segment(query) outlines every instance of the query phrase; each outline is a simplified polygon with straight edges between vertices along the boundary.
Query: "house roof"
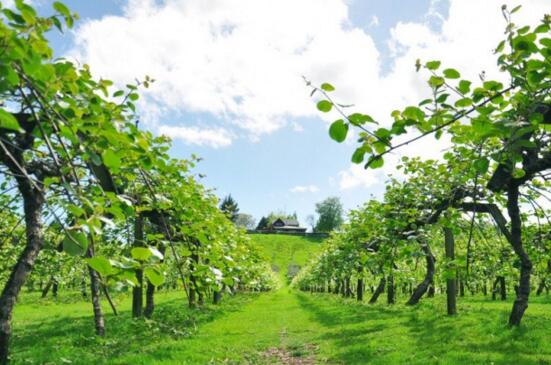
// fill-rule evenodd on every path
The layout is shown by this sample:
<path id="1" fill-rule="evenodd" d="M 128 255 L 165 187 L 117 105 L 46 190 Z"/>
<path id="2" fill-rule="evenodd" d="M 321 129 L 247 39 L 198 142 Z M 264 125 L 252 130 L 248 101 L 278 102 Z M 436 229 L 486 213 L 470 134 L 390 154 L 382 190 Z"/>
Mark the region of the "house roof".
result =
<path id="1" fill-rule="evenodd" d="M 278 221 L 283 223 L 284 226 L 289 227 L 299 227 L 299 223 L 297 220 L 293 219 L 284 219 L 278 218 L 274 223 L 278 222 Z"/>

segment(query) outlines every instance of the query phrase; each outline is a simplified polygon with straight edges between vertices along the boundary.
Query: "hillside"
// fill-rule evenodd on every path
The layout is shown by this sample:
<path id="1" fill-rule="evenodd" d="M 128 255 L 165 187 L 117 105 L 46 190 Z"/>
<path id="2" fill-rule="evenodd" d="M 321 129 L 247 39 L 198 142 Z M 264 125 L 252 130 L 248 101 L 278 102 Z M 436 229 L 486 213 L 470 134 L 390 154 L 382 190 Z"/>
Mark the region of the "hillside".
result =
<path id="1" fill-rule="evenodd" d="M 321 250 L 321 244 L 324 239 L 287 235 L 279 235 L 271 234 L 269 235 L 255 234 L 248 235 L 254 243 L 259 247 L 261 251 L 272 265 L 273 270 L 277 272 L 283 283 L 288 274 L 296 273 L 297 269 L 307 263 L 310 258 Z"/>

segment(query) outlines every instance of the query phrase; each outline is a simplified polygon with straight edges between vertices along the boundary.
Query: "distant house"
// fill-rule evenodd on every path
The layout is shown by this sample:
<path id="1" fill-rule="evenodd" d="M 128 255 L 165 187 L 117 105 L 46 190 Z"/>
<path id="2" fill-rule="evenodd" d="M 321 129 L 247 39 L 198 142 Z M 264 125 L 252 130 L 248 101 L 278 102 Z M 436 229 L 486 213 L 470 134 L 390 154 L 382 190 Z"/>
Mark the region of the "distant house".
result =
<path id="1" fill-rule="evenodd" d="M 298 221 L 294 219 L 283 219 L 279 218 L 273 222 L 271 226 L 271 230 L 278 232 L 296 232 L 303 233 L 305 232 L 307 228 L 300 227 Z"/>

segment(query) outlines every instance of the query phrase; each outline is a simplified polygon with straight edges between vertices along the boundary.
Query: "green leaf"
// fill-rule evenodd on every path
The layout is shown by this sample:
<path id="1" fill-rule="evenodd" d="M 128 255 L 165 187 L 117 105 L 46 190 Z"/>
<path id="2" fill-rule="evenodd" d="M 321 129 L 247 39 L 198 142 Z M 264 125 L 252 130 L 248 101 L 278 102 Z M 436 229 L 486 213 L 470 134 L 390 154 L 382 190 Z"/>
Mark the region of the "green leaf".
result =
<path id="1" fill-rule="evenodd" d="M 443 85 L 444 85 L 445 81 L 444 78 L 436 76 L 431 76 L 428 82 L 430 86 L 434 88 L 438 88 Z"/>
<path id="2" fill-rule="evenodd" d="M 357 125 L 362 125 L 367 122 L 377 124 L 377 122 L 370 116 L 366 114 L 356 113 L 354 113 L 350 115 L 349 114 L 348 119 L 352 124 Z"/>
<path id="3" fill-rule="evenodd" d="M 349 126 L 341 119 L 338 120 L 332 123 L 329 129 L 329 134 L 332 139 L 340 143 L 344 141 L 346 138 L 348 132 Z"/>
<path id="4" fill-rule="evenodd" d="M 505 46 L 505 42 L 503 39 L 498 45 L 495 50 L 494 53 L 498 53 L 502 52 Z"/>
<path id="5" fill-rule="evenodd" d="M 370 158 L 370 159 L 366 165 L 366 168 L 369 167 L 373 169 L 376 169 L 382 167 L 384 164 L 384 160 L 382 157 L 378 156 Z"/>
<path id="6" fill-rule="evenodd" d="M 157 287 L 163 284 L 165 280 L 164 275 L 158 270 L 154 268 L 150 267 L 146 268 L 145 267 L 144 273 L 145 275 L 151 283 L 152 284 Z"/>
<path id="7" fill-rule="evenodd" d="M 361 147 L 356 149 L 352 156 L 352 159 L 351 159 L 353 163 L 358 164 L 363 162 L 366 151 L 363 147 Z"/>
<path id="8" fill-rule="evenodd" d="M 333 104 L 330 102 L 326 100 L 322 100 L 318 102 L 317 105 L 318 110 L 322 111 L 323 112 L 328 112 L 332 110 Z"/>
<path id="9" fill-rule="evenodd" d="M 524 177 L 526 173 L 525 172 L 524 170 L 519 168 L 515 168 L 512 173 L 512 176 L 515 178 L 520 178 Z"/>
<path id="10" fill-rule="evenodd" d="M 515 7 L 510 11 L 510 14 L 512 14 L 516 12 L 521 9 L 522 5 L 519 5 Z"/>
<path id="11" fill-rule="evenodd" d="M 70 11 L 68 7 L 62 3 L 57 1 L 53 3 L 53 8 L 57 11 L 62 15 L 67 18 L 67 17 L 71 17 Z"/>
<path id="12" fill-rule="evenodd" d="M 321 89 L 325 91 L 330 92 L 335 90 L 334 86 L 328 83 L 324 83 L 321 85 Z"/>
<path id="13" fill-rule="evenodd" d="M 96 256 L 91 258 L 86 259 L 86 261 L 90 267 L 99 273 L 100 275 L 105 276 L 109 275 L 113 272 L 113 268 L 109 260 L 104 257 L 100 256 Z"/>
<path id="14" fill-rule="evenodd" d="M 473 165 L 478 173 L 483 174 L 487 172 L 489 167 L 489 160 L 486 158 L 480 158 L 476 160 L 475 161 Z"/>
<path id="15" fill-rule="evenodd" d="M 102 158 L 104 163 L 108 168 L 119 169 L 121 165 L 121 160 L 119 156 L 112 150 L 110 149 L 106 149 L 102 154 Z"/>
<path id="16" fill-rule="evenodd" d="M 462 94 L 466 94 L 470 91 L 471 81 L 466 80 L 462 80 L 459 82 L 458 89 Z"/>
<path id="17" fill-rule="evenodd" d="M 88 238 L 86 234 L 81 231 L 77 230 L 68 230 L 62 243 L 64 251 L 73 256 L 78 256 L 83 255 L 88 247 Z"/>
<path id="18" fill-rule="evenodd" d="M 443 70 L 443 72 L 444 76 L 449 79 L 456 79 L 460 78 L 461 75 L 460 74 L 457 70 L 450 68 Z"/>
<path id="19" fill-rule="evenodd" d="M 131 250 L 131 256 L 136 260 L 141 261 L 145 261 L 150 258 L 153 254 L 151 250 L 149 248 L 141 247 L 136 247 Z"/>
<path id="20" fill-rule="evenodd" d="M 16 131 L 21 132 L 23 131 L 18 122 L 16 118 L 10 113 L 2 109 L 0 109 L 0 128 L 2 128 Z"/>
<path id="21" fill-rule="evenodd" d="M 464 98 L 460 99 L 455 102 L 455 106 L 459 108 L 463 108 L 471 106 L 473 103 L 472 99 L 470 98 Z"/>
<path id="22" fill-rule="evenodd" d="M 440 67 L 441 63 L 440 61 L 430 61 L 425 64 L 425 67 L 430 70 L 436 70 Z"/>

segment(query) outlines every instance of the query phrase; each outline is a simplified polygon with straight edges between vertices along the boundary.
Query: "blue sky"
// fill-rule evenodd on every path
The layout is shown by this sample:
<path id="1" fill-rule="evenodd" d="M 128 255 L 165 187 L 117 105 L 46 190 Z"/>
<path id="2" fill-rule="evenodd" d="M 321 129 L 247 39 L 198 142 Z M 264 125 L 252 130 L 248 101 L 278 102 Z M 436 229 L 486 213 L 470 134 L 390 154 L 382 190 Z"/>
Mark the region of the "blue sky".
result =
<path id="1" fill-rule="evenodd" d="M 157 79 L 156 85 L 146 92 L 140 106 L 145 128 L 174 137 L 173 156 L 185 158 L 194 153 L 204 158 L 195 171 L 205 175 L 204 184 L 215 189 L 219 197 L 232 193 L 242 212 L 251 214 L 257 219 L 271 211 L 297 212 L 300 221 L 306 225 L 306 216 L 314 212 L 315 203 L 329 196 L 340 196 L 346 209 L 352 209 L 374 195 L 380 197 L 387 175 L 395 172 L 392 161 L 381 172 L 365 171 L 349 162 L 354 146 L 353 137 L 340 145 L 328 139 L 327 128 L 334 115 L 319 115 L 301 76 L 305 76 L 317 83 L 327 81 L 337 86 L 337 98 L 376 117 L 382 124 L 387 123 L 392 110 L 421 99 L 424 94 L 423 75 L 416 74 L 413 67 L 415 59 L 438 58 L 472 76 L 483 70 L 490 70 L 495 63 L 490 52 L 501 36 L 500 1 L 450 0 L 387 1 L 364 0 L 254 0 L 97 0 L 91 1 L 72 0 L 64 2 L 81 17 L 75 30 L 67 34 L 51 36 L 56 53 L 90 64 L 94 74 L 112 79 L 121 85 L 147 74 Z M 437 157 L 446 146 L 429 141 L 400 154 Z M 545 0 L 532 0 L 522 16 L 531 21 L 549 7 Z M 48 13 L 51 1 L 34 0 L 43 13 Z M 463 29 L 477 27 L 476 32 Z M 484 55 L 474 59 L 472 54 Z"/>

